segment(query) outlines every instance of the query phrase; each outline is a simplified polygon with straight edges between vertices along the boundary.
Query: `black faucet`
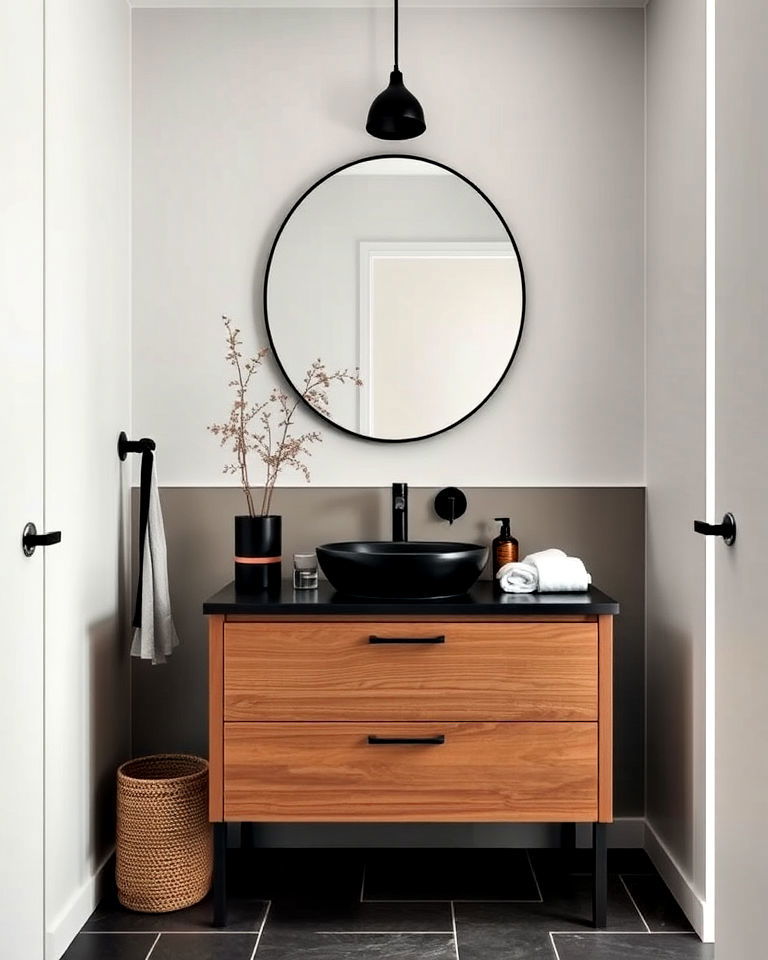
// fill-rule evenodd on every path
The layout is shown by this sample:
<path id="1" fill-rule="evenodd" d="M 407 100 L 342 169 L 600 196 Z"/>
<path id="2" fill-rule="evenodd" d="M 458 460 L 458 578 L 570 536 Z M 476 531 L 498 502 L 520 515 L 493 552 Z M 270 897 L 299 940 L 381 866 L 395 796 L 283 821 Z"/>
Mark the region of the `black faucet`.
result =
<path id="1" fill-rule="evenodd" d="M 405 483 L 392 483 L 392 542 L 406 542 L 408 539 L 408 485 Z"/>

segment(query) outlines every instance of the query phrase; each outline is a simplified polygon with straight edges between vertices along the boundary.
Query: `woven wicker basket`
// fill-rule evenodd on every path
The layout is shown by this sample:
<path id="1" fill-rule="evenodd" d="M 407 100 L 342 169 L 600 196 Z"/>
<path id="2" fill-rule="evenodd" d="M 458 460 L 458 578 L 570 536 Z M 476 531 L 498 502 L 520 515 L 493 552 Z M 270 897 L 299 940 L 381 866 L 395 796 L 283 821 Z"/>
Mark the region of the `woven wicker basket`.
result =
<path id="1" fill-rule="evenodd" d="M 162 913 L 187 907 L 202 900 L 210 889 L 212 873 L 212 832 L 208 817 L 208 762 L 193 756 L 169 754 L 134 759 L 122 765 L 117 771 L 117 824 L 116 879 L 119 901 L 125 907 L 139 912 Z"/>

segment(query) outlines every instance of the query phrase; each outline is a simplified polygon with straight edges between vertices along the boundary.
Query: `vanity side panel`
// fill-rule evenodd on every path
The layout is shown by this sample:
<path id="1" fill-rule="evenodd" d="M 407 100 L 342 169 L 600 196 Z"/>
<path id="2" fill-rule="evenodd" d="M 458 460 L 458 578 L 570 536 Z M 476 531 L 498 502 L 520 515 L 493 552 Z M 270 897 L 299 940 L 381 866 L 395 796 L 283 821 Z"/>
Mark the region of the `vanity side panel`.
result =
<path id="1" fill-rule="evenodd" d="M 598 617 L 598 687 L 598 709 L 599 713 L 598 732 L 598 820 L 604 822 L 613 821 L 613 616 L 607 615 Z"/>
<path id="2" fill-rule="evenodd" d="M 224 785 L 223 753 L 224 739 L 223 710 L 224 686 L 224 623 L 225 619 L 223 615 L 210 615 L 209 620 L 209 819 L 213 822 L 223 821 L 224 817 L 223 789 Z"/>

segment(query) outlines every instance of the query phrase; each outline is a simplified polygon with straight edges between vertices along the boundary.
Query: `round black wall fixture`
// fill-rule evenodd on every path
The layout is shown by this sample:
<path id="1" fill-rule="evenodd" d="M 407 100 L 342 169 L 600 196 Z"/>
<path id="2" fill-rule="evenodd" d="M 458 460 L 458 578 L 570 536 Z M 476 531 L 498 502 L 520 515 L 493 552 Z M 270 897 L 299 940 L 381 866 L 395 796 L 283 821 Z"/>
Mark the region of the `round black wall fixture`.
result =
<path id="1" fill-rule="evenodd" d="M 451 524 L 465 514 L 467 509 L 467 499 L 463 491 L 455 487 L 441 489 L 435 497 L 434 504 L 435 513 L 442 519 L 447 521 Z"/>

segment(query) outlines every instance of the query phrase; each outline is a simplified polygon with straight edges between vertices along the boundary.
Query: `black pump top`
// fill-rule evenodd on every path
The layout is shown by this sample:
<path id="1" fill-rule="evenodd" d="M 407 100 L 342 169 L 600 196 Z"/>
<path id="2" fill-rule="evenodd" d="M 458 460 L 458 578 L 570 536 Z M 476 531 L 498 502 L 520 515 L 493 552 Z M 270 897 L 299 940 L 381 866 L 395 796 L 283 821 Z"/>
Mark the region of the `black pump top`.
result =
<path id="1" fill-rule="evenodd" d="M 510 518 L 506 517 L 502 517 L 498 518 L 495 518 L 496 522 L 500 522 L 502 525 L 500 533 L 500 538 L 511 538 Z"/>

